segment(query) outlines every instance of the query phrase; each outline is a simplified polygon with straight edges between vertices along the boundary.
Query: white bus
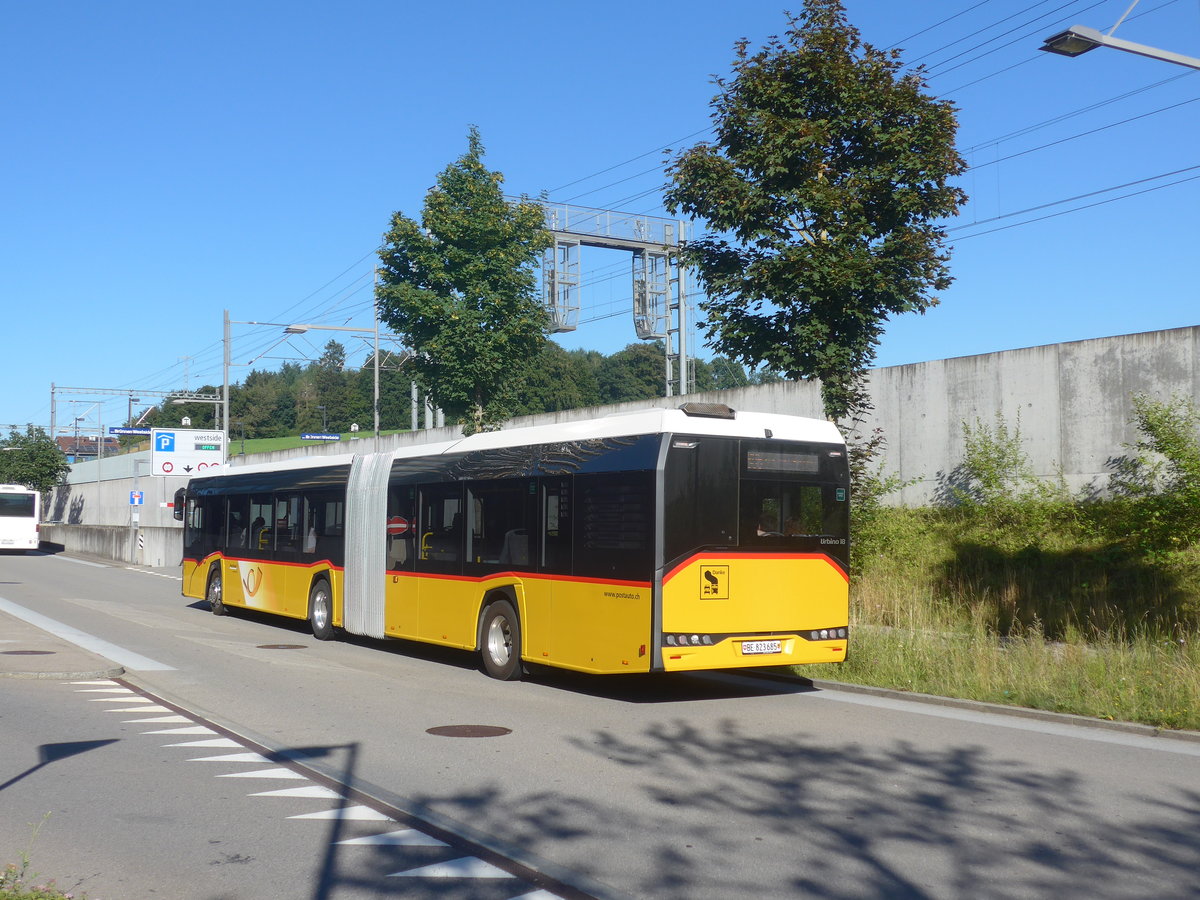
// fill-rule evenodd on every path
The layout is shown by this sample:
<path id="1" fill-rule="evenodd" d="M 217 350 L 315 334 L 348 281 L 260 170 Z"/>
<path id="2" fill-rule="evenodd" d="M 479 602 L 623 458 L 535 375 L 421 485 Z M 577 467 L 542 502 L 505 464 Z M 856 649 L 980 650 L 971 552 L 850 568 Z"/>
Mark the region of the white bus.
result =
<path id="1" fill-rule="evenodd" d="M 29 489 L 19 485 L 5 484 L 0 486 L 0 552 L 36 550 L 39 545 L 40 495 L 38 491 Z"/>

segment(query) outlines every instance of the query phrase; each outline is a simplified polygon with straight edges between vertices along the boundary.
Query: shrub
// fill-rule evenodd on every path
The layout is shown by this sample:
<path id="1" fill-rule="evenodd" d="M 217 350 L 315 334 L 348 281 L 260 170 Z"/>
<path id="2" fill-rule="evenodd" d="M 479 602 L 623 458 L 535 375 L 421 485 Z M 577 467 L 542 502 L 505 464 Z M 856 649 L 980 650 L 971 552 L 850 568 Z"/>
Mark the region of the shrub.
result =
<path id="1" fill-rule="evenodd" d="M 1200 544 L 1200 411 L 1190 399 L 1178 396 L 1165 403 L 1139 393 L 1133 397 L 1134 421 L 1142 437 L 1127 448 L 1132 454 L 1112 460 L 1114 471 L 1111 482 L 1115 494 L 1128 502 L 1128 535 L 1143 552 L 1154 558 L 1163 558 Z"/>

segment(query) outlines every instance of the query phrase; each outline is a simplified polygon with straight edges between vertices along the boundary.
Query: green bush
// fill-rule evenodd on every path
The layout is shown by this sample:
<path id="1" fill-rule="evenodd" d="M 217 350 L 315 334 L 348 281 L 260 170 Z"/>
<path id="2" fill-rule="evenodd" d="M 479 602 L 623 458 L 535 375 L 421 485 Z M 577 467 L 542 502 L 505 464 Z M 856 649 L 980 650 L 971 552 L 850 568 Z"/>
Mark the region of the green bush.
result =
<path id="1" fill-rule="evenodd" d="M 1156 401 L 1144 394 L 1133 397 L 1134 419 L 1142 438 L 1127 448 L 1132 454 L 1113 460 L 1112 486 L 1128 515 L 1124 528 L 1138 548 L 1150 558 L 1164 561 L 1200 543 L 1200 412 L 1189 398 L 1176 397 L 1167 402 Z"/>

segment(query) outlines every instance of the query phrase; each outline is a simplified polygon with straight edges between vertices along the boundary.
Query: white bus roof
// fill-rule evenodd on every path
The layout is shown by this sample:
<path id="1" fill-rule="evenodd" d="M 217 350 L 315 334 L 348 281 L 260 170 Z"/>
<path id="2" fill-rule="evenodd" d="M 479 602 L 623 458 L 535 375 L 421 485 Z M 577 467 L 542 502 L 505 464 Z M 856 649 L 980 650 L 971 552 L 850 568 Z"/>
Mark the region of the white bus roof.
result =
<path id="1" fill-rule="evenodd" d="M 384 452 L 397 459 L 523 446 L 662 433 L 673 433 L 799 441 L 843 445 L 844 441 L 836 426 L 826 420 L 759 412 L 732 412 L 732 418 L 687 413 L 683 409 L 656 407 L 597 418 L 484 432 L 453 440 L 409 445 Z M 337 454 L 326 456 L 305 456 L 274 462 L 255 463 L 226 470 L 227 475 L 352 464 L 356 454 Z"/>

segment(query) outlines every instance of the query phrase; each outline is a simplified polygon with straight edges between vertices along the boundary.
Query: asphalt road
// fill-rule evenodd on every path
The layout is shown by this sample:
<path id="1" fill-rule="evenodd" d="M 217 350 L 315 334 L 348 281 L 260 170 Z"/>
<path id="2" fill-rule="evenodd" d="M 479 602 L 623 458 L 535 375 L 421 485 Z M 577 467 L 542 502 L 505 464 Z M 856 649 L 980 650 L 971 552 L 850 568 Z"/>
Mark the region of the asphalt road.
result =
<path id="1" fill-rule="evenodd" d="M 424 897 L 853 898 L 870 897 L 1200 897 L 1200 742 L 1082 725 L 1067 719 L 1028 718 L 738 676 L 592 678 L 541 670 L 522 683 L 496 683 L 478 672 L 473 657 L 396 642 L 313 640 L 303 626 L 245 615 L 214 618 L 200 603 L 180 597 L 172 572 L 92 566 L 60 556 L 0 557 L 0 625 L 20 637 L 0 646 L 0 671 L 40 661 L 3 652 L 46 633 L 13 612 L 33 612 L 92 641 L 85 672 L 122 666 L 120 678 L 0 678 L 0 846 L 13 861 L 47 811 L 32 851 L 34 867 L 98 898 Z M 457 738 L 430 731 L 444 726 L 492 726 L 498 736 Z M 194 741 L 228 741 L 231 745 L 179 746 Z M 153 732 L 205 728 L 190 735 Z"/>

